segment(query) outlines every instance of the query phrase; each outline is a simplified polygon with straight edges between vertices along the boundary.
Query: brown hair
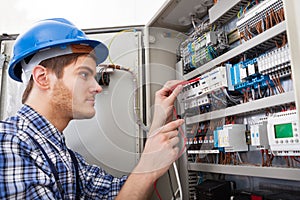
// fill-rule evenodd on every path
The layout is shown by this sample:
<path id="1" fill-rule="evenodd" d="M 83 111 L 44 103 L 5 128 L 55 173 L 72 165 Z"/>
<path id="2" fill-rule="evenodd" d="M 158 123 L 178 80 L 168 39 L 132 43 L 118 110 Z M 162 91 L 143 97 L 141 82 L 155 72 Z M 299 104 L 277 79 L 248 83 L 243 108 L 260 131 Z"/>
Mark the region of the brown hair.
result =
<path id="1" fill-rule="evenodd" d="M 78 53 L 76 54 L 71 54 L 59 56 L 51 58 L 45 60 L 40 62 L 40 66 L 41 65 L 49 69 L 54 72 L 58 79 L 62 78 L 63 74 L 64 68 L 65 67 L 73 62 L 77 61 L 78 57 L 82 56 L 83 55 L 88 55 L 90 54 L 82 53 Z M 23 93 L 22 99 L 22 103 L 23 105 L 26 101 L 32 89 L 33 85 L 33 80 L 32 75 Z M 92 58 L 95 59 L 94 55 L 92 53 Z"/>

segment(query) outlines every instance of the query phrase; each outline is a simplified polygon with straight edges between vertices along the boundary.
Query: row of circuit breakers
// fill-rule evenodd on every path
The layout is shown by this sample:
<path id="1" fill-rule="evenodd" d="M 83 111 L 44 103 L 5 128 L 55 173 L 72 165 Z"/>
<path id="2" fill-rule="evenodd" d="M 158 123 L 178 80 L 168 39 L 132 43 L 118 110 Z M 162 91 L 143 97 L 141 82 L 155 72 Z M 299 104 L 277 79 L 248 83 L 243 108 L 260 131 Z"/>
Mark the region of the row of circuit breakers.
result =
<path id="1" fill-rule="evenodd" d="M 183 62 L 183 70 L 184 74 L 185 74 L 203 65 L 219 56 L 227 51 L 228 49 L 234 42 L 229 39 L 227 35 L 226 29 L 232 29 L 232 25 L 224 25 L 224 27 L 212 26 L 214 27 L 205 26 L 204 23 L 202 32 L 199 35 L 199 31 L 194 30 L 188 39 L 182 42 L 180 46 L 181 51 L 181 55 Z M 240 34 L 239 37 L 245 41 L 252 39 L 255 36 L 265 31 L 275 25 L 280 23 L 285 20 L 284 17 L 283 4 L 283 0 L 269 0 L 261 2 L 252 9 L 248 10 L 248 6 L 246 14 L 242 14 L 243 17 L 238 18 L 234 25 L 237 29 Z M 272 57 L 274 55 L 262 55 L 260 59 L 268 62 L 268 57 Z M 267 65 L 264 69 L 260 69 L 266 73 L 272 69 Z M 284 44 L 286 41 L 283 41 Z"/>
<path id="2" fill-rule="evenodd" d="M 274 155 L 281 156 L 300 156 L 300 139 L 299 135 L 297 115 L 296 111 L 287 111 L 285 112 L 277 113 L 273 115 L 263 119 L 259 122 L 255 124 L 250 125 L 250 130 L 249 134 L 251 139 L 251 145 L 256 147 L 259 149 L 268 149 L 270 148 Z M 213 135 L 210 137 L 206 136 L 197 138 L 190 138 L 186 141 L 188 145 L 195 144 L 204 144 L 202 147 L 203 149 L 192 150 L 188 150 L 188 154 L 209 153 L 219 153 L 220 148 L 224 148 L 224 152 L 238 152 L 249 151 L 246 136 L 246 125 L 242 124 L 228 124 L 217 128 L 213 131 Z M 213 148 L 208 150 L 205 144 L 209 144 L 213 144 Z"/>
<path id="3" fill-rule="evenodd" d="M 271 72 L 275 73 L 282 77 L 291 75 L 288 44 L 282 47 L 253 59 L 233 64 L 227 64 L 215 68 L 194 79 L 185 85 L 179 97 L 182 107 L 186 114 L 193 110 L 210 106 L 213 104 L 214 99 L 221 101 L 226 101 L 226 98 L 221 97 L 218 93 L 223 94 L 231 91 L 243 93 L 248 87 L 255 91 L 268 87 L 268 83 L 273 84 Z M 253 124 L 227 124 L 215 129 L 210 137 L 188 138 L 187 145 L 196 144 L 213 144 L 213 148 L 209 149 L 203 145 L 203 150 L 189 150 L 188 153 L 218 153 L 220 148 L 224 148 L 226 152 L 231 152 L 248 151 L 247 136 L 247 131 L 251 140 L 251 145 L 263 149 L 271 149 L 274 155 L 282 156 L 295 155 L 300 156 L 300 137 L 298 129 L 298 122 L 296 110 L 290 110 L 288 111 L 270 114 L 266 117 L 262 117 L 259 121 Z"/>
<path id="4" fill-rule="evenodd" d="M 185 86 L 183 90 L 182 100 L 184 103 L 184 110 L 209 103 L 208 94 L 218 89 L 226 87 L 230 90 L 242 93 L 252 88 L 254 91 L 261 90 L 269 86 L 274 87 L 275 84 L 274 77 L 281 78 L 291 75 L 291 70 L 288 45 L 272 51 L 253 59 L 237 63 L 233 65 L 231 64 L 226 64 L 223 66 L 218 67 L 210 71 L 195 79 L 196 81 Z"/>

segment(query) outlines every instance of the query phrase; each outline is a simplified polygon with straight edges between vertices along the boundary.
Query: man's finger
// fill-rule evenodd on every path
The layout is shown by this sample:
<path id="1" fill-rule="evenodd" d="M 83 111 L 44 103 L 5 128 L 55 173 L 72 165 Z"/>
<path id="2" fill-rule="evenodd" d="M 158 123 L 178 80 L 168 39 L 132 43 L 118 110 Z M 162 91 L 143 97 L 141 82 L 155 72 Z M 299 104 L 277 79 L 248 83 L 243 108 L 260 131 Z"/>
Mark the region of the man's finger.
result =
<path id="1" fill-rule="evenodd" d="M 166 139 L 168 139 L 168 140 L 178 136 L 178 131 L 176 130 L 172 131 L 170 131 L 164 134 L 166 134 Z"/>
<path id="2" fill-rule="evenodd" d="M 171 103 L 175 102 L 176 99 L 179 93 L 182 91 L 183 87 L 182 85 L 178 85 L 172 92 L 168 98 L 168 99 L 170 102 Z"/>
<path id="3" fill-rule="evenodd" d="M 163 126 L 161 131 L 163 132 L 167 132 L 175 130 L 184 123 L 184 119 L 177 119 L 177 120 L 170 122 Z"/>
<path id="4" fill-rule="evenodd" d="M 165 125 L 161 127 L 157 130 L 151 133 L 149 133 L 149 136 L 156 134 L 160 132 L 166 133 L 172 131 L 176 130 L 176 129 L 184 123 L 184 120 L 182 119 L 177 119 L 177 120 L 170 122 Z"/>
<path id="5" fill-rule="evenodd" d="M 172 80 L 167 82 L 166 82 L 162 89 L 158 91 L 158 94 L 164 96 L 168 96 L 172 90 L 174 90 L 178 84 L 179 85 L 182 81 L 183 80 Z"/>
<path id="6" fill-rule="evenodd" d="M 178 137 L 174 137 L 169 140 L 171 146 L 173 147 L 179 143 L 179 137 L 177 136 Z"/>
<path id="7" fill-rule="evenodd" d="M 171 80 L 167 82 L 165 82 L 167 83 L 163 86 L 169 90 L 175 87 L 177 87 L 175 86 L 183 82 L 183 80 Z"/>

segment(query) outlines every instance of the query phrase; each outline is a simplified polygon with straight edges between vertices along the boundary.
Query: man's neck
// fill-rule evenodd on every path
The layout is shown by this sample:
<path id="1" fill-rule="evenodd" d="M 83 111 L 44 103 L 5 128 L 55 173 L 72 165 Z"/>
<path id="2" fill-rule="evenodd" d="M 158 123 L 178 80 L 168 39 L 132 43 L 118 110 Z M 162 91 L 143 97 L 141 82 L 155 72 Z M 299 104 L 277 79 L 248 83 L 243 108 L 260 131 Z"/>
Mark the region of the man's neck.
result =
<path id="1" fill-rule="evenodd" d="M 33 108 L 34 110 L 44 117 L 61 132 L 64 130 L 70 121 L 71 119 L 63 114 L 56 110 L 51 108 L 51 106 L 47 103 L 39 101 L 38 102 L 31 100 L 29 100 L 24 103 L 26 104 Z"/>

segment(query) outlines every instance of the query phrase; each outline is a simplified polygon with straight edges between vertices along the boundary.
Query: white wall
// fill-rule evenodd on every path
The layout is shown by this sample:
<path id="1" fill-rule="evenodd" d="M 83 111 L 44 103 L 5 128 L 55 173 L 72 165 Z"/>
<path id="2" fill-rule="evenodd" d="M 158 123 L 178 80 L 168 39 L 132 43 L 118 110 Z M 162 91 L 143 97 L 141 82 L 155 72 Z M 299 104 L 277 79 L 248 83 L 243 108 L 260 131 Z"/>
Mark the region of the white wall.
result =
<path id="1" fill-rule="evenodd" d="M 57 17 L 63 17 L 69 20 L 82 29 L 89 28 L 96 28 L 120 26 L 133 25 L 141 25 L 146 24 L 163 4 L 165 0 L 83 0 L 36 0 L 1 0 L 0 25 L 0 34 L 4 33 L 11 34 L 17 34 L 21 32 L 34 22 L 41 19 Z"/>

